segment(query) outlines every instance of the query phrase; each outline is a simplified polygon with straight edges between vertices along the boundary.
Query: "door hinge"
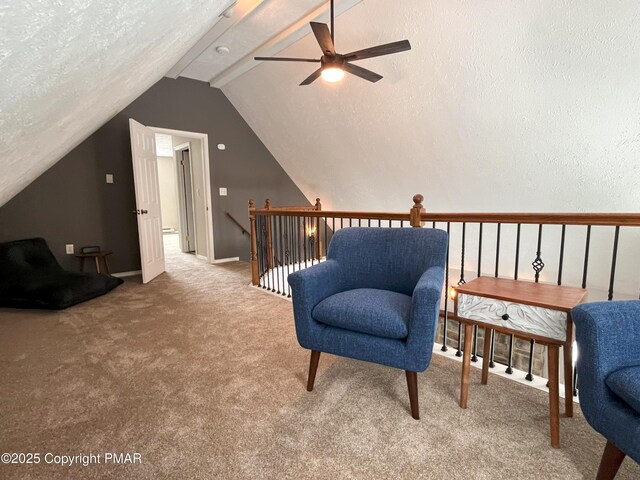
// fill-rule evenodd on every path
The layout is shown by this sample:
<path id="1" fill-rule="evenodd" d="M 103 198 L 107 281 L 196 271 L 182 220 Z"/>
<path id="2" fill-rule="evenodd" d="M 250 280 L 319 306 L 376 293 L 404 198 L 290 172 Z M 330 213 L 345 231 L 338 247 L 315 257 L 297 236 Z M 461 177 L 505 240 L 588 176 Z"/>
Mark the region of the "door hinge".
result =
<path id="1" fill-rule="evenodd" d="M 180 160 L 181 165 L 184 166 L 184 160 Z"/>

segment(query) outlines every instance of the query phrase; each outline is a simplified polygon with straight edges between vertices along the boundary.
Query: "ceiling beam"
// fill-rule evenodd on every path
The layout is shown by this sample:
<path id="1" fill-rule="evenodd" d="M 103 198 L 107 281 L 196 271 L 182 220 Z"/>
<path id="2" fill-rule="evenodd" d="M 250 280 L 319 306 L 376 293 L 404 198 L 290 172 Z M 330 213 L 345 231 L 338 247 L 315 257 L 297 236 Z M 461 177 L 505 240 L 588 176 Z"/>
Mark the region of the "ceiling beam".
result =
<path id="1" fill-rule="evenodd" d="M 179 77 L 183 71 L 229 29 L 240 21 L 263 3 L 263 0 L 238 0 L 233 2 L 220 14 L 219 19 L 213 27 L 183 56 L 169 71 L 165 76 L 175 79 Z"/>
<path id="2" fill-rule="evenodd" d="M 325 14 L 329 14 L 329 2 L 323 1 L 322 5 L 318 6 L 277 34 L 212 78 L 209 81 L 211 87 L 219 88 L 223 86 L 257 66 L 260 62 L 254 60 L 254 56 L 272 56 L 285 49 L 311 32 L 308 26 L 309 22 L 314 21 L 323 21 L 328 22 L 328 17 L 324 18 Z M 336 2 L 335 15 L 337 16 L 348 10 L 363 0 L 343 0 Z"/>

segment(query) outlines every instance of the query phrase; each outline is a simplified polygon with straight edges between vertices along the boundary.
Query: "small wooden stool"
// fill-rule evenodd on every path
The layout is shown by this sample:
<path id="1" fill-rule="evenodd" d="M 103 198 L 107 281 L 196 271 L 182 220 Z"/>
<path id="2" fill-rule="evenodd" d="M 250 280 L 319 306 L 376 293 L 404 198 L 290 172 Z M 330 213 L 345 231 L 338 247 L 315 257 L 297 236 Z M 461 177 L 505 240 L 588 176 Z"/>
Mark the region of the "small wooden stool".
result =
<path id="1" fill-rule="evenodd" d="M 103 261 L 106 273 L 110 275 L 110 270 L 108 262 L 107 257 L 113 253 L 113 252 L 109 250 L 105 250 L 100 252 L 75 254 L 75 258 L 76 257 L 80 259 L 80 272 L 84 272 L 84 263 L 86 258 L 94 258 L 97 273 L 101 273 L 100 266 L 100 259 Z"/>

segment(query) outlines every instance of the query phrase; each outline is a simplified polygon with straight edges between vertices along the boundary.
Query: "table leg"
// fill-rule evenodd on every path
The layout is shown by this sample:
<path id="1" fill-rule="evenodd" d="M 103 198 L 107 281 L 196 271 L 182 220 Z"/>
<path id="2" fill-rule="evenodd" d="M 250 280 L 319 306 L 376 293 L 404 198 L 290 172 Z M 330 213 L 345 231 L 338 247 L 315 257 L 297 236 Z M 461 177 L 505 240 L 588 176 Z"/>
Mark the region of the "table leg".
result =
<path id="1" fill-rule="evenodd" d="M 559 436 L 559 381 L 558 377 L 559 367 L 559 347 L 556 345 L 548 345 L 548 357 L 549 389 L 550 428 L 551 440 L 551 446 L 558 449 L 560 445 Z"/>
<path id="2" fill-rule="evenodd" d="M 466 409 L 467 405 L 469 382 L 470 364 L 472 344 L 473 334 L 473 325 L 466 323 L 465 324 L 464 332 L 465 330 L 464 346 L 461 381 L 460 406 L 461 408 Z"/>
<path id="3" fill-rule="evenodd" d="M 97 274 L 98 273 L 100 273 L 100 267 L 99 260 L 97 256 L 94 257 L 96 269 Z"/>
<path id="4" fill-rule="evenodd" d="M 484 329 L 484 339 L 483 360 L 482 373 L 481 384 L 486 385 L 488 382 L 488 373 L 490 361 L 490 356 L 491 338 L 493 334 L 493 330 L 486 327 Z"/>
<path id="5" fill-rule="evenodd" d="M 567 342 L 563 347 L 564 374 L 565 392 L 565 412 L 567 417 L 573 417 L 573 369 L 572 346 L 572 342 Z"/>

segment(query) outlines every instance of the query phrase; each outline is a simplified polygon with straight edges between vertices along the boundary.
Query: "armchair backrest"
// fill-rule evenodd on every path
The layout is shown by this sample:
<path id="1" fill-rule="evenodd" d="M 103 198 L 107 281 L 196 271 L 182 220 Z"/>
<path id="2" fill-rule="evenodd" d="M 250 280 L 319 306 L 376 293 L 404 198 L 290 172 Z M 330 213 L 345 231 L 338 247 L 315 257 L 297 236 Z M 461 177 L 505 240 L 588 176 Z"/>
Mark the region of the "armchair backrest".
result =
<path id="1" fill-rule="evenodd" d="M 339 262 L 347 288 L 376 288 L 411 295 L 419 279 L 426 270 L 433 266 L 445 267 L 448 237 L 446 232 L 438 229 L 428 228 L 363 228 L 356 227 L 340 229 L 336 232 L 331 241 L 327 258 Z"/>

